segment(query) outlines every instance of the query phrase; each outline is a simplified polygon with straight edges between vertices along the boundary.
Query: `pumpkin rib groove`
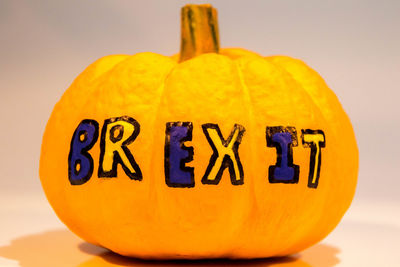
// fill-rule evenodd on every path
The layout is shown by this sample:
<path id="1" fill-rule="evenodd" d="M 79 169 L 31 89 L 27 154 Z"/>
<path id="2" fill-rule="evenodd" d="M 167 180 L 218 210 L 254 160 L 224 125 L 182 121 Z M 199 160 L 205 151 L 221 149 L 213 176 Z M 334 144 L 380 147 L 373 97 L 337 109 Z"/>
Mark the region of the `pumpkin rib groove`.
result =
<path id="1" fill-rule="evenodd" d="M 237 60 L 233 60 L 235 67 L 237 71 L 244 98 L 247 106 L 250 123 L 249 132 L 251 131 L 251 133 L 256 129 L 255 122 L 254 124 L 255 117 L 252 100 L 251 99 L 250 95 L 249 90 L 243 77 L 243 74 L 241 69 Z M 253 179 L 247 175 L 247 181 L 245 182 L 249 183 L 250 188 L 252 195 L 251 193 L 252 201 L 252 209 L 256 209 L 257 211 L 257 202 L 255 199 L 255 195 L 253 183 Z M 251 152 L 256 151 L 254 142 L 250 142 L 250 150 Z M 253 167 L 249 168 L 252 170 L 252 175 L 255 175 L 253 171 Z M 255 162 L 252 158 L 251 163 Z M 253 153 L 251 153 L 253 159 L 254 156 Z"/>
<path id="2" fill-rule="evenodd" d="M 154 117 L 152 125 L 153 125 L 153 129 L 157 127 L 157 119 L 158 121 L 161 106 L 161 102 L 164 95 L 166 82 L 173 71 L 177 65 L 176 63 L 173 67 L 172 65 L 170 69 L 168 72 L 165 76 L 158 89 L 159 93 L 159 97 L 157 100 L 156 109 L 154 113 Z M 153 200 L 156 205 L 160 201 L 158 195 L 158 190 L 150 190 L 149 193 L 149 201 Z M 150 187 L 153 186 L 153 188 L 157 188 L 157 183 L 158 177 L 153 177 L 153 175 L 149 175 L 152 177 L 149 177 L 150 181 Z M 155 155 L 156 151 L 152 151 L 152 155 L 150 159 L 150 165 L 156 164 L 158 163 L 154 163 L 156 158 Z M 156 143 L 156 136 L 157 135 L 153 134 L 152 139 L 152 144 Z M 158 213 L 156 211 L 156 217 Z M 161 176 L 160 179 L 158 180 L 161 180 Z M 157 210 L 156 208 L 155 211 Z"/>

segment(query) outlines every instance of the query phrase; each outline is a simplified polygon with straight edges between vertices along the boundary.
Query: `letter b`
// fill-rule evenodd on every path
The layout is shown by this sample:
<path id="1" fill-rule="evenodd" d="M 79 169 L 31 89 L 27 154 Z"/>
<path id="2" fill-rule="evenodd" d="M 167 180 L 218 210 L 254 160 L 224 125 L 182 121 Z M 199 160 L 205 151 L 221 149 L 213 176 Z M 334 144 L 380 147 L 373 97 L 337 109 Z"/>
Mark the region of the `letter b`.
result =
<path id="1" fill-rule="evenodd" d="M 88 152 L 93 146 L 96 142 L 98 137 L 98 131 L 99 127 L 98 123 L 94 120 L 83 120 L 78 126 L 74 133 L 71 141 L 70 150 L 68 158 L 68 174 L 71 185 L 80 185 L 86 183 L 90 179 L 93 172 L 93 159 Z"/>

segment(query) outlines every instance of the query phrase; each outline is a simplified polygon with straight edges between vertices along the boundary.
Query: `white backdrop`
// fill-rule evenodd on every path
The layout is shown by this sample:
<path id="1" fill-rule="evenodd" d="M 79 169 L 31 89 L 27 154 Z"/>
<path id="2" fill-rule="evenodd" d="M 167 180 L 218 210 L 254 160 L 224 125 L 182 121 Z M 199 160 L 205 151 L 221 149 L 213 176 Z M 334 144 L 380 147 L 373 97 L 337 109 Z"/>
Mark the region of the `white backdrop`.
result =
<path id="1" fill-rule="evenodd" d="M 400 1 L 303 1 L 246 1 L 210 1 L 219 11 L 221 45 L 227 47 L 244 47 L 264 55 L 283 54 L 302 59 L 319 72 L 338 96 L 351 119 L 356 133 L 360 152 L 360 171 L 357 197 L 369 199 L 382 198 L 400 200 L 400 155 L 400 125 L 398 101 L 400 94 L 398 80 L 400 73 Z M 38 177 L 38 166 L 41 138 L 46 122 L 55 103 L 73 80 L 85 67 L 98 58 L 110 54 L 130 54 L 147 51 L 170 55 L 179 51 L 179 11 L 186 1 L 24 1 L 10 1 L 0 1 L 0 113 L 2 124 L 0 133 L 1 161 L 0 191 L 31 192 L 41 192 Z"/>
<path id="2" fill-rule="evenodd" d="M 302 59 L 319 72 L 338 96 L 352 121 L 358 141 L 360 156 L 359 182 L 354 204 L 365 203 L 386 211 L 389 220 L 400 217 L 387 208 L 400 206 L 400 133 L 399 105 L 400 89 L 398 80 L 400 76 L 400 1 L 364 1 L 360 0 L 320 1 L 261 1 L 210 1 L 219 11 L 221 43 L 223 47 L 244 47 L 264 55 L 283 54 Z M 25 1 L 1 0 L 0 5 L 0 110 L 1 121 L 0 142 L 0 196 L 12 205 L 12 199 L 22 199 L 28 195 L 45 202 L 38 176 L 38 167 L 41 140 L 45 125 L 55 103 L 73 80 L 85 67 L 98 58 L 110 54 L 131 54 L 148 51 L 169 55 L 178 52 L 180 43 L 180 8 L 188 1 L 166 0 L 136 1 L 121 0 L 107 1 L 53 1 L 47 0 Z M 4 216 L 0 223 L 12 222 Z M 203 1 L 189 1 L 197 4 Z"/>

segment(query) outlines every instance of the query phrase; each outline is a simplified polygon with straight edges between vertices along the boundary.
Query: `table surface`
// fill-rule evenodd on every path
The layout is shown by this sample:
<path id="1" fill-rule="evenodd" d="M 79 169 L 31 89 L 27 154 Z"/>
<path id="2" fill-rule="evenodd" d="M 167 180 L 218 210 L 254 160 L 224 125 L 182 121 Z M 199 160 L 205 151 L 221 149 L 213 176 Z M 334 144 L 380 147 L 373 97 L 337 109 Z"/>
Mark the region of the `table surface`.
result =
<path id="1" fill-rule="evenodd" d="M 37 194 L 18 196 L 10 194 L 1 194 L 0 199 L 2 204 L 0 208 L 0 266 L 50 267 L 77 266 L 81 267 L 96 266 L 202 266 L 286 266 L 316 266 L 320 267 L 343 266 L 386 266 L 400 266 L 396 257 L 400 244 L 400 206 L 396 203 L 367 203 L 356 199 L 338 227 L 323 241 L 296 255 L 279 259 L 272 259 L 245 261 L 218 261 L 151 262 L 126 258 L 90 244 L 77 237 L 64 226 L 55 215 L 43 194 Z M 6 205 L 12 201 L 13 205 Z"/>

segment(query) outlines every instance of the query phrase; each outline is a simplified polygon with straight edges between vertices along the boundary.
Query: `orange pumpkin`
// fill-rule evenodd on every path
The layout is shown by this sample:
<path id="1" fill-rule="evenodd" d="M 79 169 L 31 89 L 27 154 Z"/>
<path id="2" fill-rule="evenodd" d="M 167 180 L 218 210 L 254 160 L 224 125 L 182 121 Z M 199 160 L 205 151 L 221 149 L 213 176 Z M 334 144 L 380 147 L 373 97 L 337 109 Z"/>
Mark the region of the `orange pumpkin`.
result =
<path id="1" fill-rule="evenodd" d="M 316 72 L 299 60 L 284 56 L 263 57 L 253 52 L 237 48 L 219 49 L 218 29 L 215 10 L 208 5 L 187 5 L 182 10 L 182 43 L 180 55 L 169 57 L 153 53 L 106 56 L 93 63 L 75 80 L 56 105 L 48 122 L 43 139 L 40 166 L 40 178 L 48 199 L 60 219 L 75 233 L 89 242 L 103 246 L 123 255 L 145 258 L 247 258 L 279 256 L 297 252 L 319 241 L 334 229 L 349 206 L 353 197 L 357 180 L 358 152 L 351 124 L 335 95 Z"/>

